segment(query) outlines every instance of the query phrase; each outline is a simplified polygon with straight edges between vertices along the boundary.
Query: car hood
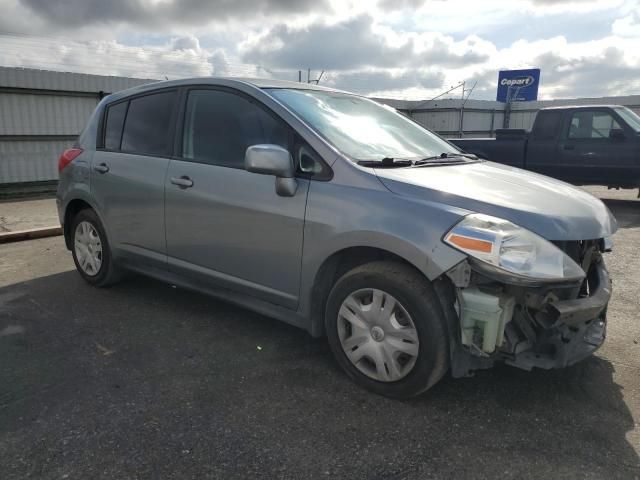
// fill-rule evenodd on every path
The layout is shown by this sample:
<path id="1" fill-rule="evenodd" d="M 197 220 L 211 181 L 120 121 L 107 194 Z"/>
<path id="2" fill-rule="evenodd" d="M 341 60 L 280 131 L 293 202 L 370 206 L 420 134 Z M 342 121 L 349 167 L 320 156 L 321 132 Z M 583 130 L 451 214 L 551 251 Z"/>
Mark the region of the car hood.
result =
<path id="1" fill-rule="evenodd" d="M 597 239 L 611 235 L 617 228 L 615 219 L 603 202 L 590 194 L 569 184 L 541 175 L 491 162 L 479 162 L 456 165 L 428 166 L 375 170 L 376 175 L 389 190 L 400 195 L 411 196 L 505 219 L 530 230 L 547 239 L 559 241 Z"/>

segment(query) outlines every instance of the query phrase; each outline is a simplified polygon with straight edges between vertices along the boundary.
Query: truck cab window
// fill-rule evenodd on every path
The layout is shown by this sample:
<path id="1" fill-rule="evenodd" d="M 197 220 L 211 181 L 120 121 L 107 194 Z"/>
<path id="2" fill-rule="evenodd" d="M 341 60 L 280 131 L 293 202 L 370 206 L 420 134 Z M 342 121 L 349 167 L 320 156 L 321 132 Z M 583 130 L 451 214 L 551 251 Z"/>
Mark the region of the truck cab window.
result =
<path id="1" fill-rule="evenodd" d="M 617 121 L 609 113 L 602 111 L 579 111 L 572 114 L 569 130 L 568 138 L 573 139 L 590 139 L 609 138 L 611 130 L 621 128 Z"/>

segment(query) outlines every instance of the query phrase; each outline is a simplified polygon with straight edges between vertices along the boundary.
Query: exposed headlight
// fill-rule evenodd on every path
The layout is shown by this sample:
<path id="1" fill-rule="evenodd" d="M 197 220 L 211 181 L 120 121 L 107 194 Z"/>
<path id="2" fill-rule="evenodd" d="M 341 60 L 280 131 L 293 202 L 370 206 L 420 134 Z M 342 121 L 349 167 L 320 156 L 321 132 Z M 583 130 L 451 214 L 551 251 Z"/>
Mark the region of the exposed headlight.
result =
<path id="1" fill-rule="evenodd" d="M 445 235 L 444 241 L 474 258 L 497 273 L 504 273 L 523 281 L 567 281 L 584 279 L 585 274 L 581 267 L 555 245 L 543 238 L 506 220 L 482 214 L 472 214 L 465 217 Z"/>

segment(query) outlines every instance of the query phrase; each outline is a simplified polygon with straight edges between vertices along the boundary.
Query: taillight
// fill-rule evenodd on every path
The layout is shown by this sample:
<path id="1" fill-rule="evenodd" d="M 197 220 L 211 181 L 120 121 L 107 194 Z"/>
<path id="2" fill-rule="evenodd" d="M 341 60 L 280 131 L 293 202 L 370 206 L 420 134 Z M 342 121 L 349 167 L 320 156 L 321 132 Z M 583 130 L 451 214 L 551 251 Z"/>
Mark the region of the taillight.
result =
<path id="1" fill-rule="evenodd" d="M 72 148 L 65 150 L 59 158 L 58 163 L 58 171 L 60 172 L 71 162 L 83 152 L 83 149 L 79 148 Z"/>

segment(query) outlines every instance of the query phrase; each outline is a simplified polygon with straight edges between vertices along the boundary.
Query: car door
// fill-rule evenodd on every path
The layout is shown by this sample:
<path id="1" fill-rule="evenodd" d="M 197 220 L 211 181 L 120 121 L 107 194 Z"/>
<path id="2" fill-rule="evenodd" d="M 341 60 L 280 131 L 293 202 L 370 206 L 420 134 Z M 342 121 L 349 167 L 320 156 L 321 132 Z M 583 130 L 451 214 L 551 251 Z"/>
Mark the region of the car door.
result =
<path id="1" fill-rule="evenodd" d="M 96 152 L 92 158 L 91 191 L 109 236 L 110 243 L 115 255 L 126 258 L 132 265 L 138 262 L 149 263 L 166 269 L 166 244 L 164 234 L 164 187 L 165 177 L 173 144 L 175 109 L 177 105 L 177 90 L 170 90 L 145 94 L 108 105 L 105 112 L 103 134 Z"/>
<path id="2" fill-rule="evenodd" d="M 182 132 L 177 158 L 170 161 L 166 183 L 166 233 L 169 268 L 175 273 L 218 287 L 229 288 L 272 303 L 295 309 L 298 301 L 303 238 L 304 218 L 309 181 L 299 177 L 297 191 L 293 197 L 278 196 L 275 187 L 275 177 L 247 172 L 244 168 L 244 157 L 247 147 L 257 144 L 276 144 L 291 150 L 293 136 L 289 127 L 272 113 L 252 99 L 231 90 L 196 88 L 188 91 L 185 95 Z"/>
<path id="3" fill-rule="evenodd" d="M 615 185 L 625 181 L 625 168 L 630 166 L 629 161 L 632 160 L 627 144 L 619 139 L 612 137 L 611 132 L 622 129 L 619 121 L 608 108 L 578 109 L 571 113 L 565 125 L 565 134 L 558 145 L 558 156 L 561 162 L 573 166 L 573 171 L 569 173 L 574 183 L 602 185 Z"/>

